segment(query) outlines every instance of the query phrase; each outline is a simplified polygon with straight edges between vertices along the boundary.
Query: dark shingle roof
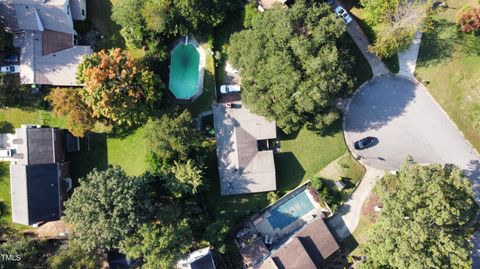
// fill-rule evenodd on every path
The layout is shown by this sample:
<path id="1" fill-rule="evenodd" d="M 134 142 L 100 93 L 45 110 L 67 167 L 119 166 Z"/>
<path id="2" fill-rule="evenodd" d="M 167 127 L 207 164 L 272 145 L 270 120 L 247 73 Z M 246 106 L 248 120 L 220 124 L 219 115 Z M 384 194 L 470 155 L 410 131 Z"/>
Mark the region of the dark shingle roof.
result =
<path id="1" fill-rule="evenodd" d="M 60 199 L 58 173 L 56 164 L 47 164 L 43 165 L 31 165 L 27 166 L 27 177 L 28 199 L 29 221 L 31 224 L 42 221 L 49 221 L 58 220 L 60 217 Z"/>
<path id="2" fill-rule="evenodd" d="M 12 164 L 10 169 L 11 173 L 12 210 L 12 215 L 14 222 L 29 225 L 44 221 L 52 221 L 60 219 L 60 194 L 57 164 L 23 165 Z"/>
<path id="3" fill-rule="evenodd" d="M 28 146 L 27 144 L 28 152 L 29 164 L 40 164 L 53 163 L 55 162 L 54 151 L 54 128 L 27 128 L 27 138 Z"/>

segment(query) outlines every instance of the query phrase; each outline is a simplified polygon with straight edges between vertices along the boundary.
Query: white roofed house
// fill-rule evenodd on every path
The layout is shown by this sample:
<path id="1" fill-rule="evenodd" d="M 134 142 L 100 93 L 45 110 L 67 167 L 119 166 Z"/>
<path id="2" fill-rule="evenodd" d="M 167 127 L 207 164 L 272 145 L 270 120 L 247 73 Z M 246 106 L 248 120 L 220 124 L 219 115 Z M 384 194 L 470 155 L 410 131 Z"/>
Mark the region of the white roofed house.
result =
<path id="1" fill-rule="evenodd" d="M 0 0 L 0 22 L 5 30 L 14 34 L 14 46 L 20 48 L 20 76 L 22 84 L 37 84 L 61 86 L 79 86 L 76 80 L 76 70 L 84 56 L 93 52 L 89 46 L 77 46 L 76 41 L 76 32 L 74 28 L 73 20 L 86 20 L 86 0 Z"/>
<path id="2" fill-rule="evenodd" d="M 275 122 L 267 120 L 266 118 L 254 114 L 240 102 L 234 102 L 232 103 L 220 103 L 214 107 L 213 111 L 217 145 L 217 154 L 219 169 L 221 192 L 222 195 L 230 195 L 272 191 L 276 190 L 276 179 L 273 146 L 273 141 L 277 138 Z"/>

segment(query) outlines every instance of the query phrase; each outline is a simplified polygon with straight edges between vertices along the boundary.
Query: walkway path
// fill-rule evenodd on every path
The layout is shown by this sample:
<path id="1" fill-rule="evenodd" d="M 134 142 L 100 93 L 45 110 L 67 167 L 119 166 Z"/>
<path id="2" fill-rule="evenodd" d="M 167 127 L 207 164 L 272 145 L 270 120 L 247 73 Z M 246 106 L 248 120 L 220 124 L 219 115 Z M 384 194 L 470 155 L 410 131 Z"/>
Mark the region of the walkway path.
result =
<path id="1" fill-rule="evenodd" d="M 389 74 L 391 73 L 380 58 L 373 54 L 369 52 L 368 48 L 369 44 L 368 38 L 363 31 L 359 25 L 355 20 L 351 20 L 353 21 L 347 25 L 347 30 L 357 46 L 360 50 L 369 63 L 371 67 L 374 76 Z M 333 9 L 340 5 L 339 1 L 334 1 Z"/>
<path id="2" fill-rule="evenodd" d="M 366 172 L 361 182 L 350 198 L 338 211 L 335 215 L 328 219 L 328 223 L 331 229 L 336 235 L 337 239 L 341 241 L 351 235 L 355 230 L 359 222 L 362 206 L 365 201 L 377 182 L 385 173 L 384 171 L 369 167 L 366 167 Z"/>
<path id="3" fill-rule="evenodd" d="M 400 68 L 399 74 L 405 76 L 409 77 L 414 78 L 414 73 L 416 68 L 416 64 L 420 46 L 422 36 L 422 32 L 417 32 L 411 45 L 408 49 L 402 52 L 398 53 L 399 63 L 399 70 Z"/>

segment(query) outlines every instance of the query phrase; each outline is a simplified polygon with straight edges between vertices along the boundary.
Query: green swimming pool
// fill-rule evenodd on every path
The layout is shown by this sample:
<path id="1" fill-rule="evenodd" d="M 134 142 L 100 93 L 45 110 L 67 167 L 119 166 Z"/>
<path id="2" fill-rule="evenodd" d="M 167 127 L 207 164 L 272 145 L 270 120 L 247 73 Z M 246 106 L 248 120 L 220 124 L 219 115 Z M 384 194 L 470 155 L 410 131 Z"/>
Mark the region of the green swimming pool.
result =
<path id="1" fill-rule="evenodd" d="M 171 56 L 169 83 L 169 89 L 174 94 L 177 99 L 189 99 L 199 92 L 199 65 L 200 55 L 196 48 L 191 44 L 185 44 L 183 43 L 176 46 L 173 50 Z"/>

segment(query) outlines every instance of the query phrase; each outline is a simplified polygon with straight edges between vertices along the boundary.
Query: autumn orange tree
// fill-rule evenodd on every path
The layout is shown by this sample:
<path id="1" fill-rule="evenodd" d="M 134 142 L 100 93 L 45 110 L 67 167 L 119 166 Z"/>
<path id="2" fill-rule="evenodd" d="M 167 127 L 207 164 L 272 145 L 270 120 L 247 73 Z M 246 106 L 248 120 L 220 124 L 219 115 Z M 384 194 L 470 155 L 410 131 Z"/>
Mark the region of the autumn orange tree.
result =
<path id="1" fill-rule="evenodd" d="M 105 50 L 86 56 L 84 60 L 77 70 L 77 77 L 80 83 L 84 84 L 81 94 L 81 99 L 92 112 L 93 117 L 105 121 L 109 124 L 120 126 L 131 126 L 143 123 L 154 108 L 160 101 L 162 94 L 163 84 L 157 75 L 141 66 L 139 62 L 130 56 L 126 51 L 117 48 L 106 51 Z"/>
<path id="2" fill-rule="evenodd" d="M 458 19 L 461 29 L 461 31 L 469 33 L 472 32 L 479 31 L 480 29 L 480 8 L 470 8 L 463 12 Z"/>
<path id="3" fill-rule="evenodd" d="M 82 100 L 79 88 L 54 88 L 45 99 L 52 104 L 54 116 L 66 117 L 68 129 L 73 135 L 83 137 L 87 131 L 93 128 L 95 121 L 93 118 L 91 111 Z"/>

